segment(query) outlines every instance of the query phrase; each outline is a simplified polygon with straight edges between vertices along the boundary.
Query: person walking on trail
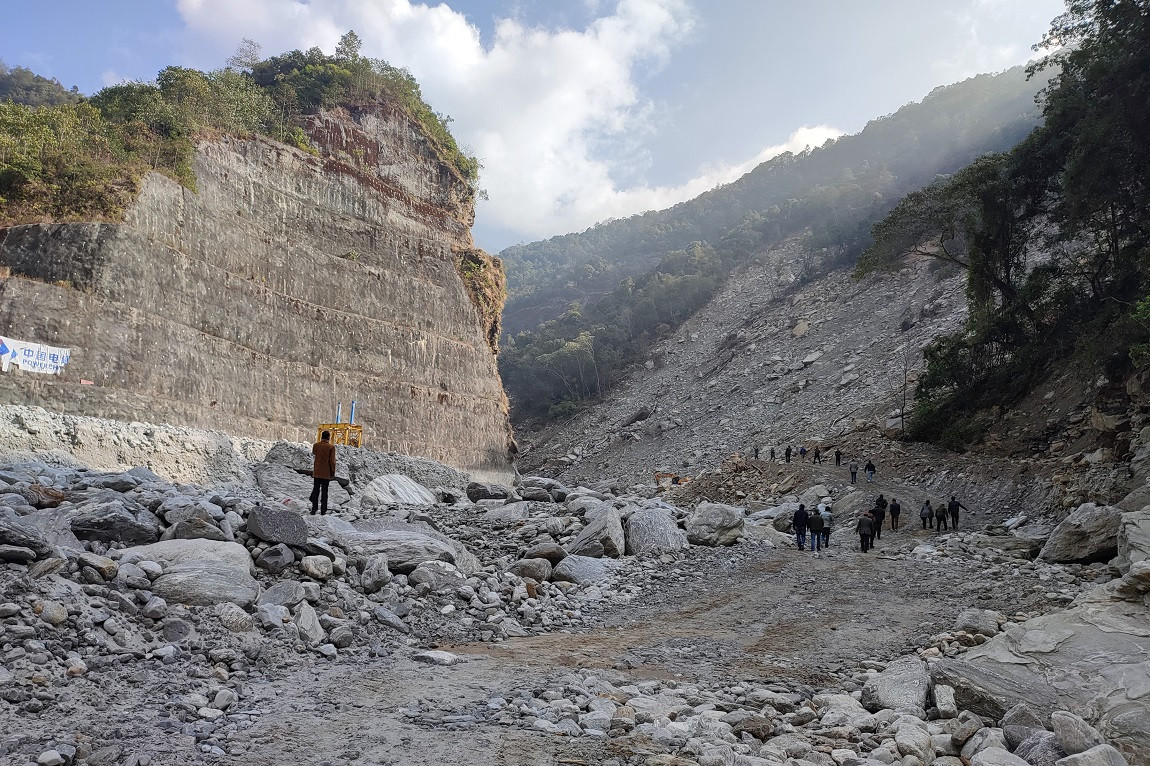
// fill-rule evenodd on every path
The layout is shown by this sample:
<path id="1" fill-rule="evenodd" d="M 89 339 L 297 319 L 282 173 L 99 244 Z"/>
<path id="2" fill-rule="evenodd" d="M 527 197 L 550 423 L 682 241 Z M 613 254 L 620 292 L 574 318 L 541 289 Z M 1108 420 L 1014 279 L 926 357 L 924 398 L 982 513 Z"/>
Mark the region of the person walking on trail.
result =
<path id="1" fill-rule="evenodd" d="M 824 520 L 820 512 L 817 512 L 809 514 L 810 547 L 813 552 L 815 557 L 819 557 L 823 536 Z"/>
<path id="2" fill-rule="evenodd" d="M 957 531 L 960 512 L 960 509 L 970 511 L 967 507 L 957 500 L 955 496 L 952 496 L 947 507 L 951 520 L 952 530 Z"/>
<path id="3" fill-rule="evenodd" d="M 313 471 L 313 488 L 310 496 L 311 514 L 315 515 L 318 507 L 322 516 L 328 513 L 328 491 L 330 481 L 335 478 L 336 466 L 336 447 L 330 442 L 331 432 L 326 430 L 321 433 L 321 439 L 313 445 L 312 452 L 314 456 Z"/>
<path id="4" fill-rule="evenodd" d="M 869 512 L 864 512 L 860 516 L 856 525 L 856 531 L 860 538 L 860 546 L 862 552 L 868 552 L 870 548 L 870 543 L 873 537 L 874 529 L 874 519 Z"/>
<path id="5" fill-rule="evenodd" d="M 818 514 L 823 519 L 821 546 L 825 549 L 829 548 L 829 544 L 832 522 L 833 519 L 831 509 L 826 503 L 820 503 L 817 508 Z"/>
<path id="6" fill-rule="evenodd" d="M 859 468 L 857 461 L 852 459 L 848 467 L 851 477 L 850 482 L 853 486 L 857 481 L 857 476 Z"/>
<path id="7" fill-rule="evenodd" d="M 935 532 L 948 531 L 947 512 L 946 507 L 940 502 L 935 509 Z"/>
<path id="8" fill-rule="evenodd" d="M 795 533 L 796 543 L 799 550 L 805 550 L 806 538 L 809 522 L 809 515 L 804 504 L 800 504 L 798 508 L 795 512 L 792 520 Z"/>
<path id="9" fill-rule="evenodd" d="M 842 453 L 837 447 L 834 453 L 836 467 L 841 467 Z"/>
<path id="10" fill-rule="evenodd" d="M 896 498 L 892 498 L 889 507 L 889 511 L 891 519 L 891 531 L 897 531 L 899 524 L 899 519 L 902 509 Z"/>
<path id="11" fill-rule="evenodd" d="M 784 454 L 785 462 L 789 464 L 791 461 L 792 448 L 789 444 L 784 450 Z"/>
<path id="12" fill-rule="evenodd" d="M 927 499 L 920 510 L 919 516 L 922 521 L 922 529 L 925 530 L 928 528 L 928 523 L 932 529 L 934 525 L 933 519 L 934 517 L 934 512 L 931 506 L 929 499 Z"/>
<path id="13" fill-rule="evenodd" d="M 806 460 L 807 450 L 805 445 L 801 445 L 799 450 L 800 460 L 805 463 Z"/>
<path id="14" fill-rule="evenodd" d="M 884 496 L 881 493 L 876 499 L 874 508 L 872 514 L 875 519 L 875 537 L 881 540 L 881 532 L 887 511 L 888 503 Z"/>
<path id="15" fill-rule="evenodd" d="M 813 455 L 812 464 L 816 463 L 820 464 L 822 463 L 821 452 L 820 447 L 816 446 L 813 451 Z"/>
<path id="16" fill-rule="evenodd" d="M 755 444 L 753 451 L 753 459 L 758 461 L 760 457 L 760 446 Z"/>
<path id="17" fill-rule="evenodd" d="M 864 467 L 867 477 L 868 484 L 873 482 L 876 469 L 873 463 L 869 459 Z"/>

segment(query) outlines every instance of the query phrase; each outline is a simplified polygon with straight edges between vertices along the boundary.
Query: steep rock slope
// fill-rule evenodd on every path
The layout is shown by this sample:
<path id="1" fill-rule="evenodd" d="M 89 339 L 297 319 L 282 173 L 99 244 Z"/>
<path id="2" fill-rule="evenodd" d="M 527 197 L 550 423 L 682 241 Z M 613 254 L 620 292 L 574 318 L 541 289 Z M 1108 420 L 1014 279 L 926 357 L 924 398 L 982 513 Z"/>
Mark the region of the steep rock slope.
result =
<path id="1" fill-rule="evenodd" d="M 140 196 L 121 224 L 18 225 L 0 233 L 0 327 L 7 336 L 72 348 L 72 359 L 61 378 L 13 372 L 0 376 L 0 392 L 9 402 L 37 404 L 66 413 L 224 429 L 259 437 L 310 440 L 315 423 L 332 419 L 336 402 L 356 398 L 371 447 L 436 459 L 468 471 L 506 476 L 511 438 L 506 406 L 489 339 L 493 333 L 454 268 L 457 257 L 475 252 L 469 229 L 474 214 L 467 183 L 440 161 L 417 126 L 401 112 L 384 107 L 355 114 L 322 113 L 311 120 L 308 131 L 322 152 L 319 157 L 264 139 L 224 137 L 199 143 L 193 162 L 198 187 L 194 192 L 156 174 L 146 177 Z"/>
<path id="2" fill-rule="evenodd" d="M 648 480 L 656 467 L 693 473 L 712 468 L 733 452 L 776 445 L 781 453 L 784 444 L 841 444 L 848 433 L 896 428 L 905 379 L 909 401 L 921 362 L 921 349 L 938 335 L 958 329 L 966 314 L 961 275 L 928 262 L 913 263 L 896 274 L 878 274 L 857 282 L 843 268 L 807 281 L 802 274 L 822 271 L 793 239 L 765 252 L 731 278 L 715 298 L 654 351 L 646 365 L 601 404 L 556 429 L 524 437 L 529 442 L 524 461 L 529 469 L 549 464 L 567 481 L 588 480 L 604 475 Z"/>

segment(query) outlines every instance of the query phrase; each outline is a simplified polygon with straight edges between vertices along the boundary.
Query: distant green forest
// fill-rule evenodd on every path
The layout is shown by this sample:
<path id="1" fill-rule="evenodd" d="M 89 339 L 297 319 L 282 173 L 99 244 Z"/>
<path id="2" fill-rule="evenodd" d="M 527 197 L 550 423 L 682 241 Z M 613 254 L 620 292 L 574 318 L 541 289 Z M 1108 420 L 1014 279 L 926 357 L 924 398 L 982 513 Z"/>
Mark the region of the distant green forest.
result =
<path id="1" fill-rule="evenodd" d="M 912 250 L 965 269 L 970 316 L 963 331 L 940 339 L 926 350 L 926 368 L 918 386 L 910 436 L 961 449 L 978 439 L 993 421 L 995 409 L 1016 404 L 1053 370 L 1072 365 L 1119 381 L 1132 372 L 1150 372 L 1150 121 L 1150 6 L 1142 1 L 1072 0 L 1042 41 L 1043 48 L 1058 51 L 1031 67 L 1033 72 L 1055 72 L 1045 92 L 1042 124 L 1010 151 L 991 154 L 903 199 L 874 229 L 875 240 L 858 263 L 859 273 L 894 267 Z"/>
<path id="2" fill-rule="evenodd" d="M 140 178 L 149 171 L 161 172 L 194 189 L 195 180 L 190 167 L 194 138 L 217 132 L 242 135 L 261 134 L 315 153 L 301 127 L 304 116 L 325 108 L 344 106 L 353 109 L 383 101 L 395 103 L 417 122 L 443 160 L 458 171 L 473 193 L 478 190 L 479 162 L 461 150 L 447 127 L 450 119 L 433 111 L 422 98 L 419 86 L 408 71 L 360 55 L 361 41 L 353 31 L 344 35 L 332 57 L 315 48 L 261 59 L 259 45 L 246 39 L 224 69 L 208 72 L 178 67 L 164 68 L 153 83 L 133 82 L 107 87 L 87 99 L 25 69 L 0 66 L 0 226 L 29 221 L 117 220 L 137 192 Z"/>
<path id="3" fill-rule="evenodd" d="M 516 421 L 565 417 L 604 393 L 640 361 L 646 350 L 700 308 L 739 264 L 786 237 L 799 236 L 824 265 L 851 265 L 871 242 L 870 230 L 903 196 L 987 153 L 1007 150 L 1026 136 L 1041 119 L 1035 96 L 1043 83 L 1028 81 L 1022 67 L 996 75 L 983 75 L 932 92 L 923 100 L 869 123 L 860 133 L 796 155 L 788 153 L 764 163 L 740 179 L 668 209 L 601 224 L 586 231 L 506 249 L 500 254 L 508 271 L 509 300 L 505 312 L 500 368 Z"/>

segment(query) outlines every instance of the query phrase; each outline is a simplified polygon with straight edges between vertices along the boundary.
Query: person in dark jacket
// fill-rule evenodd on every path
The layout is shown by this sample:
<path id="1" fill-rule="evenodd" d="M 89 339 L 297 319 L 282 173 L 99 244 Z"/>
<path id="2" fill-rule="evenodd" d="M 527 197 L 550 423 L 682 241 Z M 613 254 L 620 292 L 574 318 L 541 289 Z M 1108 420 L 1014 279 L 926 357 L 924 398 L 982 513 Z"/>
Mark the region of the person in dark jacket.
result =
<path id="1" fill-rule="evenodd" d="M 891 527 L 892 531 L 897 531 L 899 524 L 899 518 L 901 514 L 901 505 L 898 503 L 897 498 L 892 498 L 889 508 L 889 511 L 891 519 Z"/>
<path id="2" fill-rule="evenodd" d="M 931 506 L 929 499 L 924 501 L 924 503 L 919 514 L 922 521 L 922 529 L 927 529 L 928 525 L 933 528 L 934 511 Z"/>
<path id="3" fill-rule="evenodd" d="M 948 531 L 947 510 L 945 506 L 940 502 L 935 509 L 935 532 Z"/>
<path id="4" fill-rule="evenodd" d="M 875 528 L 871 543 L 871 547 L 873 547 L 875 538 L 881 539 L 881 531 L 886 517 L 888 502 L 881 493 L 876 499 L 874 508 L 872 514 L 875 520 Z"/>
<path id="5" fill-rule="evenodd" d="M 868 483 L 872 483 L 874 479 L 876 468 L 872 461 L 868 460 L 864 468 L 867 478 Z"/>
<path id="6" fill-rule="evenodd" d="M 822 545 L 824 526 L 824 519 L 820 512 L 809 513 L 810 548 L 817 558 Z"/>
<path id="7" fill-rule="evenodd" d="M 791 459 L 792 449 L 789 444 L 784 451 L 784 457 L 786 463 L 790 463 Z"/>
<path id="8" fill-rule="evenodd" d="M 954 531 L 957 531 L 960 512 L 960 509 L 970 511 L 967 507 L 957 500 L 955 496 L 952 496 L 947 507 L 952 522 L 951 526 Z"/>
<path id="9" fill-rule="evenodd" d="M 316 514 L 318 507 L 322 516 L 328 512 L 328 487 L 331 480 L 335 478 L 336 466 L 336 447 L 330 442 L 331 436 L 330 431 L 323 431 L 320 440 L 313 445 L 312 452 L 314 456 L 313 471 L 313 488 L 310 496 L 311 510 L 312 515 Z"/>
<path id="10" fill-rule="evenodd" d="M 837 467 L 841 466 L 842 453 L 837 447 L 834 453 L 835 461 L 836 468 Z"/>
<path id="11" fill-rule="evenodd" d="M 874 533 L 874 517 L 867 511 L 860 515 L 856 527 L 856 531 L 860 538 L 860 546 L 862 552 L 868 552 L 870 548 L 870 543 Z"/>
<path id="12" fill-rule="evenodd" d="M 813 455 L 812 464 L 816 463 L 821 464 L 822 462 L 821 451 L 820 447 L 816 446 L 813 451 Z"/>
<path id="13" fill-rule="evenodd" d="M 809 524 L 809 515 L 804 504 L 800 504 L 798 508 L 795 512 L 792 520 L 797 544 L 799 550 L 805 550 L 806 537 Z"/>

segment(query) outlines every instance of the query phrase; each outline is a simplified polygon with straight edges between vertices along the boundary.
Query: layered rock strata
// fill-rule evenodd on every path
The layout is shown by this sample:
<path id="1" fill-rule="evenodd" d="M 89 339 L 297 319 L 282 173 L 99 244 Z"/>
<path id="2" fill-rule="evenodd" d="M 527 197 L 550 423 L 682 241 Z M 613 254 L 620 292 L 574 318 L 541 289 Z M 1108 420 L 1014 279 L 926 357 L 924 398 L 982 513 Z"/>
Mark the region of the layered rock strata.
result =
<path id="1" fill-rule="evenodd" d="M 0 394 L 10 402 L 36 404 L 66 413 L 224 429 L 249 436 L 311 441 L 316 423 L 332 420 L 337 402 L 355 400 L 371 447 L 435 459 L 467 471 L 506 477 L 512 445 L 504 397 L 489 339 L 491 318 L 481 316 L 456 270 L 456 259 L 475 251 L 469 230 L 473 212 L 468 183 L 440 159 L 416 125 L 400 113 L 381 109 L 360 114 L 326 113 L 313 118 L 308 130 L 321 150 L 320 157 L 264 139 L 225 137 L 200 143 L 194 155 L 195 192 L 155 173 L 144 179 L 140 196 L 121 223 L 35 224 L 0 230 L 0 327 L 4 335 L 73 349 L 72 358 L 61 377 L 12 372 L 0 376 Z"/>

